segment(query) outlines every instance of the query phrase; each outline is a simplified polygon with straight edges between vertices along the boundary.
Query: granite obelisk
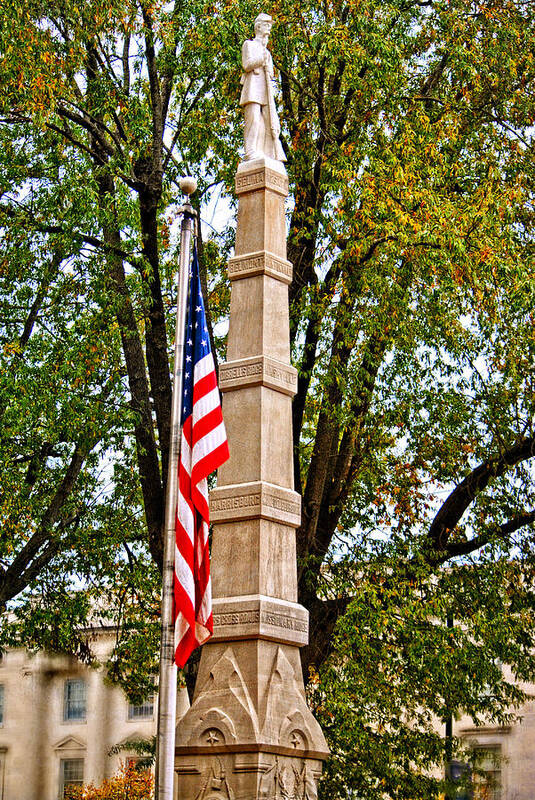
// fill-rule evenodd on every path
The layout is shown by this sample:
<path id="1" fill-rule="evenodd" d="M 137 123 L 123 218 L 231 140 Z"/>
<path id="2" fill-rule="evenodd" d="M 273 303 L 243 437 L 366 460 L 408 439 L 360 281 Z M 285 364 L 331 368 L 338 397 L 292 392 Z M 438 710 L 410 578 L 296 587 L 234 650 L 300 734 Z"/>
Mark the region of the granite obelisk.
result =
<path id="1" fill-rule="evenodd" d="M 177 797 L 185 800 L 270 799 L 312 800 L 317 796 L 316 784 L 328 749 L 320 728 L 306 704 L 299 650 L 308 640 L 308 613 L 297 601 L 295 530 L 300 522 L 300 497 L 293 489 L 292 431 L 291 404 L 297 383 L 296 371 L 290 364 L 288 293 L 293 268 L 286 258 L 286 231 L 284 205 L 289 183 L 282 160 L 278 127 L 271 90 L 272 62 L 266 46 L 272 19 L 263 13 L 255 21 L 255 39 L 245 43 L 242 51 L 243 77 L 242 105 L 245 109 L 245 158 L 239 165 L 234 186 L 239 200 L 235 252 L 228 265 L 231 288 L 231 305 L 226 364 L 221 364 L 219 378 L 231 457 L 218 473 L 218 487 L 211 494 L 214 635 L 203 648 L 193 703 L 177 727 L 176 749 Z"/>

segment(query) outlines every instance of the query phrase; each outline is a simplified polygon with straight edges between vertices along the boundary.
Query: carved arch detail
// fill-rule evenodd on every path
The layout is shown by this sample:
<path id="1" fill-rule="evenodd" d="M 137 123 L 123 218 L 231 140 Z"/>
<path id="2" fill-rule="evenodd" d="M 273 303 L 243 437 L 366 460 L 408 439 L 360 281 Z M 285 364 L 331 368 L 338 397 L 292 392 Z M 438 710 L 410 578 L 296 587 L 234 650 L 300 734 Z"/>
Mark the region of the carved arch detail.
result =
<path id="1" fill-rule="evenodd" d="M 232 649 L 228 647 L 212 667 L 207 678 L 193 704 L 181 720 L 177 730 L 176 745 L 216 744 L 215 738 L 223 737 L 225 743 L 235 742 L 239 736 L 240 741 L 258 741 L 259 729 L 257 714 Z M 209 730 L 217 731 L 211 737 Z"/>

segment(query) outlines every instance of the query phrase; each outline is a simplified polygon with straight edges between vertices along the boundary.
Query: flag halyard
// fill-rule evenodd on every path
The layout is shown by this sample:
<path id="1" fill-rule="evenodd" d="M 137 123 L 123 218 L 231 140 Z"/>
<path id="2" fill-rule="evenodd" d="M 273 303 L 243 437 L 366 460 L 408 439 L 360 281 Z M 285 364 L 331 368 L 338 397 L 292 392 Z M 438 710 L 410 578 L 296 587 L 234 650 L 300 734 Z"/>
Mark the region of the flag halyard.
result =
<path id="1" fill-rule="evenodd" d="M 188 298 L 184 347 L 184 362 L 181 419 L 182 427 L 175 532 L 174 616 L 175 628 L 175 663 L 182 668 L 194 649 L 208 639 L 213 632 L 208 534 L 209 528 L 208 475 L 219 467 L 230 455 L 224 426 L 214 364 L 206 322 L 196 249 L 194 248 Z"/>

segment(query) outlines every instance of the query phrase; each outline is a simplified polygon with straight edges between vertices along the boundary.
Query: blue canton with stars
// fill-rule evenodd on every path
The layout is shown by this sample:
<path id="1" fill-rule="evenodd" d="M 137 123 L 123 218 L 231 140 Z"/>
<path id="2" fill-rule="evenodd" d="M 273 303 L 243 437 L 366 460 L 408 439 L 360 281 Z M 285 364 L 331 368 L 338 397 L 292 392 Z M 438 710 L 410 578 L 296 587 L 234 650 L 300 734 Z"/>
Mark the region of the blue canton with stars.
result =
<path id="1" fill-rule="evenodd" d="M 183 425 L 188 416 L 192 414 L 193 406 L 193 381 L 194 365 L 211 352 L 199 274 L 199 267 L 196 247 L 194 246 L 192 264 L 190 273 L 186 325 L 186 332 L 184 346 L 184 361 L 182 411 L 181 424 Z"/>

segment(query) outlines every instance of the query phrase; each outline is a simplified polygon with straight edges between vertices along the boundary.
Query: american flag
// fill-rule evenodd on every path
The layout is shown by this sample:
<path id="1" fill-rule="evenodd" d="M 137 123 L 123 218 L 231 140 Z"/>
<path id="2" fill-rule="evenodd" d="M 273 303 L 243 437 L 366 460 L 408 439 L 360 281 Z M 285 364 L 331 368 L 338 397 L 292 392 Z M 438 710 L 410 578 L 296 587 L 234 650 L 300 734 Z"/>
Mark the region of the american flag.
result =
<path id="1" fill-rule="evenodd" d="M 194 248 L 189 285 L 184 354 L 184 363 L 181 420 L 182 427 L 177 504 L 174 591 L 175 649 L 175 663 L 182 668 L 193 650 L 207 639 L 213 632 L 208 536 L 209 514 L 207 476 L 228 459 L 229 451 L 222 415 L 214 365 L 206 322 L 199 273 L 197 254 Z"/>

